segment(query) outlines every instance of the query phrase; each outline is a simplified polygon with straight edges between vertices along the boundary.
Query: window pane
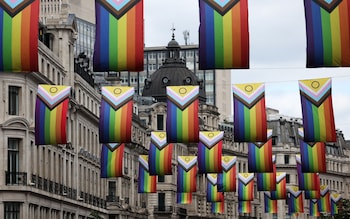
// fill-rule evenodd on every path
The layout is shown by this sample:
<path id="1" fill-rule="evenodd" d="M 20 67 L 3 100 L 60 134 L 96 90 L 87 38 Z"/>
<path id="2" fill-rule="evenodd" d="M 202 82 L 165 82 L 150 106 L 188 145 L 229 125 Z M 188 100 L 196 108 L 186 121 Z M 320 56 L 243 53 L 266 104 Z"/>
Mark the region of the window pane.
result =
<path id="1" fill-rule="evenodd" d="M 9 86 L 9 115 L 19 115 L 19 89 L 21 88 L 14 86 Z"/>

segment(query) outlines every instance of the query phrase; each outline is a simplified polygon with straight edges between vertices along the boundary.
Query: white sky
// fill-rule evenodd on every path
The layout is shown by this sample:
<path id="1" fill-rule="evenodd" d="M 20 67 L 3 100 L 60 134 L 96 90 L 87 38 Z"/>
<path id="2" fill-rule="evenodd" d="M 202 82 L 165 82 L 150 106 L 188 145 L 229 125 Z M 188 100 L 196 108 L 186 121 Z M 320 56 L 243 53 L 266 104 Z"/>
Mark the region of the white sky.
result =
<path id="1" fill-rule="evenodd" d="M 305 68 L 306 58 L 306 42 L 305 19 L 303 4 L 303 0 L 248 0 L 249 14 L 250 48 L 250 70 L 232 70 L 232 83 L 236 84 L 241 83 L 264 82 L 266 87 L 265 94 L 267 107 L 278 109 L 280 113 L 288 116 L 301 117 L 301 110 L 298 80 L 327 77 L 332 77 L 332 93 L 336 127 L 341 130 L 350 141 L 350 68 L 323 68 L 309 69 Z M 189 43 L 198 44 L 199 15 L 198 0 L 144 0 L 145 32 L 145 41 L 146 47 L 155 46 L 165 46 L 171 40 L 171 27 L 176 27 L 175 36 L 180 45 L 184 45 L 183 31 L 188 30 L 190 34 Z"/>

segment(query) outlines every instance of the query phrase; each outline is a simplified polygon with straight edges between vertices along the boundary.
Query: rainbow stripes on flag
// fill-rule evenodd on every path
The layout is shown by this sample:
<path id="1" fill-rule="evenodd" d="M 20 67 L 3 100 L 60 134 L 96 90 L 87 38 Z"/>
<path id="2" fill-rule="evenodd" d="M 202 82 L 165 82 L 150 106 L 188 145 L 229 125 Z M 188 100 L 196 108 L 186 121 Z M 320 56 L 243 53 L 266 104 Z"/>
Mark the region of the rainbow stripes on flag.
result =
<path id="1" fill-rule="evenodd" d="M 149 169 L 150 175 L 171 175 L 172 173 L 172 153 L 173 143 L 167 144 L 166 132 L 151 132 L 151 142 L 149 152 Z"/>
<path id="2" fill-rule="evenodd" d="M 236 165 L 237 157 L 235 156 L 222 156 L 222 166 L 223 172 L 218 174 L 218 191 L 223 192 L 236 192 Z"/>
<path id="3" fill-rule="evenodd" d="M 127 143 L 131 142 L 132 115 L 133 106 L 133 102 L 134 88 L 132 87 L 110 86 L 102 87 L 102 96 L 100 112 L 99 129 L 99 137 L 100 143 Z"/>
<path id="4" fill-rule="evenodd" d="M 219 192 L 218 189 L 217 178 L 217 174 L 209 174 L 211 173 L 207 174 L 207 191 L 206 195 L 207 199 L 207 202 L 223 202 L 224 200 L 224 196 L 223 192 Z"/>
<path id="5" fill-rule="evenodd" d="M 299 189 L 302 190 L 319 190 L 320 188 L 320 179 L 318 173 L 306 173 L 302 172 L 301 163 L 301 158 L 299 154 L 294 155 L 296 156 L 297 169 L 298 181 Z"/>
<path id="6" fill-rule="evenodd" d="M 211 205 L 211 213 L 216 214 L 224 214 L 224 202 L 212 202 Z"/>
<path id="7" fill-rule="evenodd" d="M 253 201 L 254 199 L 254 193 L 253 195 L 254 189 L 254 173 L 238 173 L 238 200 L 241 201 Z"/>
<path id="8" fill-rule="evenodd" d="M 178 160 L 177 187 L 177 192 L 179 193 L 183 193 L 196 192 L 196 184 L 197 164 L 197 157 L 195 156 L 178 156 L 177 162 Z"/>
<path id="9" fill-rule="evenodd" d="M 248 0 L 229 0 L 225 1 L 215 0 L 199 0 L 200 14 L 199 43 L 199 68 L 204 70 L 207 69 L 230 69 L 237 68 L 244 69 L 249 68 L 249 40 L 248 17 Z"/>
<path id="10" fill-rule="evenodd" d="M 38 72 L 38 35 L 39 13 L 39 8 L 40 0 L 20 0 L 12 1 L 6 0 L 0 2 L 0 71 L 19 72 Z"/>
<path id="11" fill-rule="evenodd" d="M 93 67 L 95 72 L 116 71 L 142 71 L 144 66 L 144 31 L 143 0 L 126 0 L 115 2 L 117 1 L 103 0 L 95 0 L 96 22 L 96 36 L 93 60 Z"/>
<path id="12" fill-rule="evenodd" d="M 276 189 L 275 191 L 271 191 L 271 198 L 274 200 L 286 199 L 287 197 L 286 179 L 286 173 L 284 172 L 276 172 Z"/>
<path id="13" fill-rule="evenodd" d="M 272 155 L 273 168 L 273 172 L 269 173 L 257 173 L 257 190 L 260 191 L 275 191 L 276 189 L 276 156 L 274 155 Z"/>
<path id="14" fill-rule="evenodd" d="M 238 212 L 241 213 L 246 213 L 248 214 L 252 212 L 252 210 L 251 201 L 238 201 Z"/>
<path id="15" fill-rule="evenodd" d="M 319 211 L 318 208 L 318 200 L 316 199 L 310 199 L 309 202 L 309 215 L 315 217 L 319 217 L 321 216 Z"/>
<path id="16" fill-rule="evenodd" d="M 148 155 L 139 155 L 139 166 L 138 185 L 138 193 L 156 193 L 156 182 L 157 176 L 152 176 L 149 174 L 148 161 Z"/>
<path id="17" fill-rule="evenodd" d="M 302 111 L 304 134 L 304 142 L 336 142 L 336 135 L 332 102 L 331 87 L 331 78 L 321 78 L 323 79 L 299 80 L 299 86 L 301 99 Z"/>
<path id="18" fill-rule="evenodd" d="M 331 215 L 335 215 L 338 214 L 338 202 L 342 199 L 340 194 L 336 193 L 331 193 L 330 200 L 331 198 Z"/>
<path id="19" fill-rule="evenodd" d="M 304 0 L 304 4 L 306 19 L 307 47 L 307 67 L 350 67 L 350 18 L 349 14 L 350 0 L 334 0 L 330 1 L 322 0 Z"/>
<path id="20" fill-rule="evenodd" d="M 222 171 L 222 143 L 224 132 L 218 131 L 201 131 L 199 132 L 198 155 L 197 154 L 198 162 L 198 172 L 201 173 L 221 173 Z"/>
<path id="21" fill-rule="evenodd" d="M 304 191 L 305 199 L 319 199 L 320 197 L 320 190 L 306 190 Z"/>
<path id="22" fill-rule="evenodd" d="M 325 185 L 321 185 L 320 188 L 320 192 L 321 196 L 319 200 L 319 206 L 318 204 L 319 210 L 319 212 L 322 212 L 331 213 L 331 200 L 329 187 Z"/>
<path id="23" fill-rule="evenodd" d="M 71 90 L 71 86 L 47 85 L 38 85 L 38 91 L 36 100 L 35 113 L 35 144 L 38 145 L 61 144 L 67 144 L 66 133 L 66 128 L 67 114 Z"/>
<path id="24" fill-rule="evenodd" d="M 177 200 L 177 204 L 191 204 L 192 202 L 192 193 L 177 193 L 177 197 L 176 195 L 177 199 L 175 200 Z"/>
<path id="25" fill-rule="evenodd" d="M 125 145 L 122 143 L 105 143 L 107 144 L 102 144 L 101 157 L 100 159 L 101 173 L 100 177 L 103 178 L 119 177 L 123 176 L 123 157 Z"/>
<path id="26" fill-rule="evenodd" d="M 269 172 L 273 172 L 272 150 L 272 129 L 268 129 L 267 132 L 268 137 L 267 135 L 268 140 L 265 142 L 248 143 L 248 172 L 261 173 Z"/>
<path id="27" fill-rule="evenodd" d="M 166 86 L 167 96 L 167 114 L 166 125 L 167 139 L 168 143 L 198 143 L 199 139 L 199 128 L 198 109 L 199 99 L 198 101 L 199 91 L 199 86 Z"/>
<path id="28" fill-rule="evenodd" d="M 278 212 L 277 204 L 277 200 L 273 200 L 271 197 L 271 193 L 269 192 L 264 192 L 264 207 L 265 213 L 278 213 L 277 210 Z"/>
<path id="29" fill-rule="evenodd" d="M 236 84 L 232 86 L 233 92 L 234 114 L 234 122 L 235 126 L 234 131 L 234 141 L 239 142 L 267 142 L 267 123 L 266 119 L 265 98 L 265 85 L 262 83 L 253 83 L 251 84 Z"/>
<path id="30" fill-rule="evenodd" d="M 288 204 L 288 211 L 289 215 L 291 215 L 295 213 L 302 213 L 304 212 L 303 199 L 302 191 L 299 191 L 299 188 L 296 186 L 292 186 L 288 187 L 288 200 L 287 198 Z"/>
<path id="31" fill-rule="evenodd" d="M 326 153 L 325 149 L 326 147 L 324 142 L 307 143 L 300 139 L 301 164 L 302 170 L 305 173 L 309 172 L 320 173 L 325 173 L 326 171 L 326 157 L 325 155 Z M 299 127 L 298 131 L 300 136 L 303 138 L 304 134 L 303 133 L 303 129 Z"/>

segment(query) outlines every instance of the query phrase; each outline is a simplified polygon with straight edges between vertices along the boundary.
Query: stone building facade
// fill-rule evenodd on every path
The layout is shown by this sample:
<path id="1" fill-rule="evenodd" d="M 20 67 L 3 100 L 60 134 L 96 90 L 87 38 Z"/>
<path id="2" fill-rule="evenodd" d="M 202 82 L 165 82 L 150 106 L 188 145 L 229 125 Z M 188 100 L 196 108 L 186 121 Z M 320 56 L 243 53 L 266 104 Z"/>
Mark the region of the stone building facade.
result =
<path id="1" fill-rule="evenodd" d="M 73 11 L 88 22 L 92 22 L 87 5 L 94 5 L 92 0 L 84 0 L 85 4 L 81 1 L 55 0 L 42 0 L 39 48 L 39 72 L 23 73 L 1 72 L 0 77 L 0 94 L 3 105 L 0 109 L 0 190 L 0 218 L 43 219 L 79 219 L 94 218 L 94 214 L 106 219 L 159 218 L 243 218 L 249 215 L 239 215 L 237 207 L 237 193 L 225 194 L 225 215 L 214 215 L 210 213 L 210 203 L 206 203 L 206 176 L 198 175 L 197 191 L 194 195 L 192 205 L 176 205 L 176 157 L 180 155 L 196 155 L 197 144 L 176 144 L 173 153 L 173 175 L 157 178 L 157 194 L 137 194 L 138 172 L 138 155 L 147 154 L 150 143 L 150 131 L 164 130 L 166 118 L 166 104 L 162 102 L 155 102 L 148 98 L 135 96 L 132 131 L 132 143 L 126 145 L 123 163 L 124 176 L 119 178 L 100 179 L 100 145 L 98 141 L 98 126 L 101 94 L 99 88 L 95 86 L 93 76 L 87 67 L 86 57 L 78 56 L 75 49 L 79 34 L 77 18 Z M 67 120 L 68 145 L 34 145 L 34 120 L 36 92 L 39 84 L 70 85 L 72 89 Z M 301 125 L 301 119 L 280 115 L 277 110 L 267 109 L 268 123 L 273 130 L 274 142 L 273 152 L 277 155 L 277 171 L 285 171 L 289 176 L 289 185 L 295 185 L 297 181 L 294 154 L 299 151 L 295 128 Z M 327 174 L 320 174 L 322 184 L 329 185 L 332 191 L 340 192 L 344 198 L 349 198 L 349 146 L 339 130 L 338 141 L 327 145 Z M 222 154 L 237 156 L 237 172 L 244 172 L 248 171 L 247 152 L 247 144 L 233 142 L 233 124 L 220 118 L 218 107 L 204 103 L 199 108 L 200 130 L 222 130 L 225 134 Z M 286 218 L 287 208 L 284 201 L 279 201 L 280 212 L 274 216 L 263 213 L 263 197 L 260 192 L 255 191 L 255 198 L 251 218 Z M 299 215 L 299 218 L 311 218 L 306 214 Z"/>

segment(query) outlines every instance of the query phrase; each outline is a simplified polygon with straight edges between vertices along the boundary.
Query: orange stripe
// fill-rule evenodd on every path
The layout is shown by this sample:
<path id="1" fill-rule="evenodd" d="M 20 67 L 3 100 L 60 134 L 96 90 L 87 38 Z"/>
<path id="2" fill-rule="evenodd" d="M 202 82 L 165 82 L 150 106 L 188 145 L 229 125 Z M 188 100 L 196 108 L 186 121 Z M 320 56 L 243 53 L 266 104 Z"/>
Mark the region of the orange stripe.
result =
<path id="1" fill-rule="evenodd" d="M 22 13 L 21 30 L 21 61 L 22 69 L 30 69 L 30 35 L 31 31 L 38 31 L 36 30 L 30 30 L 31 12 L 31 7 L 27 7 L 20 13 Z"/>
<path id="2" fill-rule="evenodd" d="M 348 1 L 343 1 L 339 7 L 339 19 L 340 25 L 341 45 L 342 66 L 350 65 L 350 55 L 350 29 L 349 25 L 350 25 L 349 21 L 350 17 L 349 12 Z"/>
<path id="3" fill-rule="evenodd" d="M 232 56 L 233 61 L 232 59 L 233 66 L 241 66 L 242 59 L 241 54 L 242 51 L 241 46 L 242 42 L 241 35 L 241 4 L 239 1 L 232 9 Z"/>

